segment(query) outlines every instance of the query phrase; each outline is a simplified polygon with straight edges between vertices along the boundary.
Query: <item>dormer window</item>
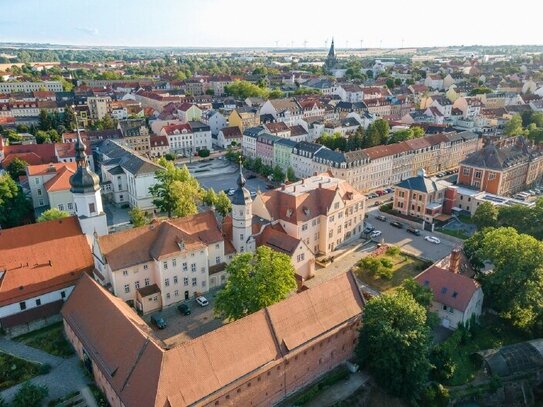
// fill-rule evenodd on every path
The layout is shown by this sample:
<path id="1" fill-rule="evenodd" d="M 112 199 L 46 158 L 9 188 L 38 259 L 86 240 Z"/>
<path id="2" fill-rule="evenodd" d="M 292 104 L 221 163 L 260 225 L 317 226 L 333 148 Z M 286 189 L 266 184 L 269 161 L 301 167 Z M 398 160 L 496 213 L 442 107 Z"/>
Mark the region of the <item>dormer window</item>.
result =
<path id="1" fill-rule="evenodd" d="M 178 242 L 178 246 L 180 250 L 185 250 L 185 244 L 183 240 L 182 240 Z"/>
<path id="2" fill-rule="evenodd" d="M 292 215 L 293 213 L 293 210 L 289 208 L 290 209 L 287 209 L 286 215 L 289 219 Z"/>

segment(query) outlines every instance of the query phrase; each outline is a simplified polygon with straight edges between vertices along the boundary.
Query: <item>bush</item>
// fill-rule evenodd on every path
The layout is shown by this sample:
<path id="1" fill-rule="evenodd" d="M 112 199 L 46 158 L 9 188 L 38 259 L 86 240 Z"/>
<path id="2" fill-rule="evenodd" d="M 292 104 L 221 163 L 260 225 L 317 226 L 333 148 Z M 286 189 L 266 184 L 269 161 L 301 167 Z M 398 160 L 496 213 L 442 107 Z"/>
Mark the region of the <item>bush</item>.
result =
<path id="1" fill-rule="evenodd" d="M 397 256 L 401 254 L 401 251 L 399 247 L 397 246 L 391 246 L 389 247 L 388 247 L 385 253 L 389 256 Z"/>
<path id="2" fill-rule="evenodd" d="M 435 384 L 435 383 L 428 386 L 424 391 L 421 398 L 422 405 L 425 405 L 437 407 L 444 407 L 448 406 L 450 397 L 448 389 L 447 389 L 440 384 Z"/>
<path id="3" fill-rule="evenodd" d="M 390 259 L 386 258 L 382 258 L 380 261 L 381 261 L 381 265 L 386 268 L 391 268 L 393 267 L 393 263 Z"/>
<path id="4" fill-rule="evenodd" d="M 42 401 L 48 394 L 48 388 L 44 386 L 35 385 L 29 382 L 25 382 L 16 394 L 12 402 L 11 407 L 39 407 Z"/>
<path id="5" fill-rule="evenodd" d="M 51 365 L 47 363 L 40 365 L 39 372 L 40 375 L 44 375 L 48 374 L 51 370 Z"/>
<path id="6" fill-rule="evenodd" d="M 164 156 L 165 159 L 169 161 L 173 161 L 175 160 L 175 156 L 174 155 L 170 153 L 166 153 Z"/>
<path id="7" fill-rule="evenodd" d="M 204 157 L 209 157 L 210 153 L 210 151 L 209 150 L 204 148 L 205 149 L 200 149 L 198 152 L 199 157 L 206 158 Z"/>

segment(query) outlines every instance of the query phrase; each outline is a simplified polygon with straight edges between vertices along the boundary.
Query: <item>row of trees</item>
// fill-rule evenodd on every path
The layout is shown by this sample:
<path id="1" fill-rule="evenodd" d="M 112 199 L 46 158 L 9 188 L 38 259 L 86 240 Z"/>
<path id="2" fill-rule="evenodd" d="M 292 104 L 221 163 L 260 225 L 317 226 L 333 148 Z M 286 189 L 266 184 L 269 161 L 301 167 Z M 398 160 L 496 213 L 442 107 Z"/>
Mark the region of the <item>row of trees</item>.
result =
<path id="1" fill-rule="evenodd" d="M 522 114 L 516 114 L 504 125 L 504 133 L 509 136 L 514 136 L 523 135 L 538 144 L 543 142 L 543 112 L 526 112 Z"/>
<path id="2" fill-rule="evenodd" d="M 260 157 L 253 159 L 249 157 L 243 157 L 243 164 L 245 168 L 266 177 L 272 176 L 272 179 L 276 182 L 283 182 L 287 177 L 289 181 L 295 181 L 296 179 L 294 171 L 292 167 L 288 167 L 286 173 L 281 167 L 277 165 L 273 167 L 264 163 Z M 241 154 L 230 147 L 224 157 L 229 160 L 237 163 Z"/>
<path id="3" fill-rule="evenodd" d="M 476 268 L 481 269 L 488 260 L 493 266 L 493 271 L 480 277 L 485 295 L 485 299 L 504 319 L 508 320 L 516 327 L 537 337 L 543 335 L 543 242 L 527 234 L 519 233 L 514 227 L 487 227 L 473 235 L 470 239 L 466 240 L 464 248 L 466 253 Z"/>
<path id="4" fill-rule="evenodd" d="M 284 96 L 283 92 L 279 89 L 270 89 L 266 87 L 261 82 L 260 86 L 247 81 L 241 80 L 237 80 L 230 84 L 225 86 L 225 93 L 236 98 L 241 99 L 245 99 L 248 97 L 260 97 L 264 99 L 273 99 L 280 98 Z"/>
<path id="5" fill-rule="evenodd" d="M 0 227 L 5 228 L 19 226 L 32 219 L 32 205 L 31 203 L 24 194 L 21 188 L 13 179 L 8 172 L 0 176 Z"/>
<path id="6" fill-rule="evenodd" d="M 532 236 L 537 239 L 543 240 L 543 198 L 539 198 L 534 207 L 529 207 L 521 205 L 503 206 L 498 207 L 488 202 L 482 203 L 477 209 L 472 218 L 473 223 L 477 225 L 480 230 L 487 227 L 511 227 L 522 233 Z"/>
<path id="7" fill-rule="evenodd" d="M 162 157 L 157 163 L 164 168 L 156 172 L 157 183 L 150 188 L 150 192 L 153 197 L 153 204 L 161 211 L 167 213 L 168 217 L 182 217 L 196 214 L 198 211 L 198 203 L 203 202 L 209 206 L 214 205 L 216 209 L 221 215 L 226 216 L 231 210 L 231 202 L 223 191 L 217 193 L 211 189 L 207 190 L 201 187 L 199 183 L 190 173 L 186 166 L 176 167 L 174 163 Z M 134 209 L 130 214 L 132 222 L 136 226 L 144 225 L 148 221 L 140 211 Z"/>

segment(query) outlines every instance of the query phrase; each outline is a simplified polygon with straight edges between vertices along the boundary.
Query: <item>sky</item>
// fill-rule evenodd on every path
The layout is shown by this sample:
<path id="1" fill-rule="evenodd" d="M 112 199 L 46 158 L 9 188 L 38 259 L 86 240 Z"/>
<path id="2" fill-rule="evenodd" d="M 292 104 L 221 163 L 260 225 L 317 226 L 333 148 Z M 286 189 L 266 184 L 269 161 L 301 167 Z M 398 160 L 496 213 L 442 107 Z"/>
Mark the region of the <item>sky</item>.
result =
<path id="1" fill-rule="evenodd" d="M 268 2 L 251 0 L 0 0 L 0 42 L 24 42 L 81 45 L 204 47 L 325 47 L 334 36 L 337 48 L 354 47 L 413 47 L 459 45 L 515 45 L 530 44 L 543 45 L 543 30 L 536 20 L 530 21 L 530 16 L 543 16 L 543 0 L 492 1 L 488 0 L 456 0 L 452 2 L 420 0 L 326 0 L 276 0 Z"/>

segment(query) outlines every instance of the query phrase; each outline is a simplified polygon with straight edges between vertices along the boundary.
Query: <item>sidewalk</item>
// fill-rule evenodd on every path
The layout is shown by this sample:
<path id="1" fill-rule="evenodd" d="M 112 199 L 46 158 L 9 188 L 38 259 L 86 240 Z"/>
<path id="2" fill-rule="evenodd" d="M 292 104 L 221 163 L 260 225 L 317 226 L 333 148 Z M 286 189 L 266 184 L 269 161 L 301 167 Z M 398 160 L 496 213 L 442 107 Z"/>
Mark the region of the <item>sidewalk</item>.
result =
<path id="1" fill-rule="evenodd" d="M 344 400 L 350 396 L 369 380 L 369 375 L 364 372 L 357 372 L 349 376 L 348 380 L 333 385 L 325 390 L 305 406 L 310 407 L 324 407 L 331 406 L 340 401 Z"/>
<path id="2" fill-rule="evenodd" d="M 81 368 L 79 359 L 75 355 L 69 358 L 63 358 L 51 355 L 38 349 L 30 347 L 18 342 L 9 340 L 4 338 L 0 338 L 0 351 L 33 362 L 43 364 L 49 364 L 52 370 L 47 374 L 34 377 L 29 381 L 34 384 L 47 386 L 49 393 L 47 400 L 51 400 L 59 398 L 71 392 L 80 391 L 86 387 L 89 381 Z M 0 396 L 9 403 L 22 385 L 22 383 L 1 391 Z M 93 404 L 86 403 L 90 406 Z"/>

